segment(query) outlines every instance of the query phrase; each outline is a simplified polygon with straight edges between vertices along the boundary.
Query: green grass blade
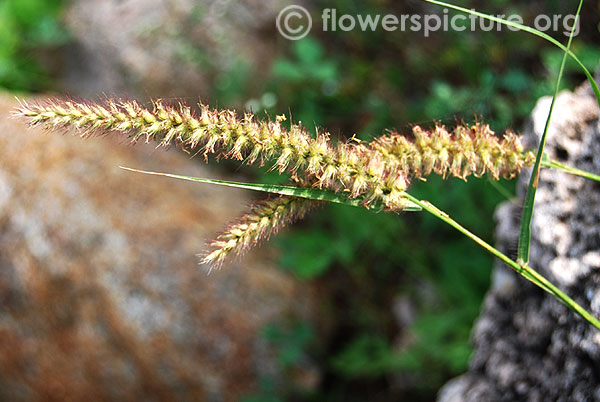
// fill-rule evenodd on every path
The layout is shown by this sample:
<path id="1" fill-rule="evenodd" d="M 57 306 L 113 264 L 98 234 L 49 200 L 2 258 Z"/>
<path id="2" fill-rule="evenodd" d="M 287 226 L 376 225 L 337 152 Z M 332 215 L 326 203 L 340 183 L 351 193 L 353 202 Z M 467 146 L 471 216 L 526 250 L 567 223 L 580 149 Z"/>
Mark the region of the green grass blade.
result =
<path id="1" fill-rule="evenodd" d="M 534 28 L 493 16 L 441 1 L 433 0 L 423 0 L 423 1 L 452 9 L 469 14 L 519 29 L 544 39 L 550 42 L 564 51 L 581 67 L 592 87 L 598 102 L 600 106 L 600 90 L 594 79 L 594 77 L 577 56 L 567 47 L 549 35 Z M 579 14 L 577 14 L 577 18 L 579 18 Z M 576 24 L 572 26 L 575 28 Z"/>
<path id="2" fill-rule="evenodd" d="M 600 182 L 600 176 L 589 172 L 568 166 L 556 161 L 545 158 L 541 161 L 541 165 L 548 168 L 552 168 L 563 171 L 570 174 L 578 176 L 595 181 Z"/>
<path id="3" fill-rule="evenodd" d="M 529 261 L 531 233 L 531 225 L 536 194 L 539 182 L 540 167 L 544 155 L 544 151 L 548 132 L 557 97 L 560 89 L 560 85 L 564 71 L 568 54 L 574 35 L 575 29 L 577 25 L 583 2 L 583 0 L 580 0 L 574 23 L 562 61 L 557 79 L 554 93 L 543 133 L 537 153 L 536 160 L 532 172 L 525 200 L 518 246 L 518 261 L 523 261 L 526 265 Z"/>
<path id="4" fill-rule="evenodd" d="M 146 171 L 123 167 L 119 168 L 129 171 L 140 173 L 167 177 L 191 181 L 218 185 L 263 192 L 287 196 L 292 196 L 319 201 L 324 201 L 358 207 L 364 207 L 361 199 L 350 199 L 332 191 L 324 189 L 312 188 L 301 188 L 297 187 L 280 185 L 247 183 L 194 177 L 165 173 Z M 411 203 L 404 211 L 421 211 L 422 208 Z"/>
<path id="5" fill-rule="evenodd" d="M 553 296 L 600 331 L 600 321 L 544 277 L 526 264 L 514 261 L 504 254 L 474 234 L 454 220 L 446 213 L 442 211 L 429 202 L 424 200 L 420 200 L 405 192 L 404 197 L 427 212 L 451 226 L 473 241 L 491 254 L 499 259 L 519 274 Z"/>

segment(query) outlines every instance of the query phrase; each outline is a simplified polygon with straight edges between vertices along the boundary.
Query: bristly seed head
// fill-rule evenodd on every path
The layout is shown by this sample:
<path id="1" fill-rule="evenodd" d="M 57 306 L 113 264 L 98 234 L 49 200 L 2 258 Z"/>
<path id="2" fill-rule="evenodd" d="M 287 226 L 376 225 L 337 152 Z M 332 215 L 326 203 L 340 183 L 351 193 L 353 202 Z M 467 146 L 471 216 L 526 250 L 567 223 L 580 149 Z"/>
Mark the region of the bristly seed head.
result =
<path id="1" fill-rule="evenodd" d="M 423 178 L 433 173 L 465 179 L 471 175 L 479 176 L 488 173 L 496 179 L 500 177 L 513 177 L 525 166 L 532 166 L 536 156 L 531 152 L 524 152 L 520 137 L 508 130 L 500 140 L 487 125 L 477 124 L 471 126 L 459 125 L 452 132 L 440 125 L 428 131 L 415 125 L 412 139 L 396 133 L 380 137 L 369 143 L 353 140 L 333 144 L 328 133 L 320 132 L 313 139 L 301 125 L 291 124 L 288 130 L 281 125 L 285 117 L 279 116 L 273 121 L 258 121 L 249 112 L 240 118 L 231 110 L 218 111 L 201 104 L 200 116 L 195 116 L 189 107 L 180 102 L 174 107 L 165 105 L 159 100 L 154 101 L 151 110 L 134 101 L 117 101 L 109 99 L 101 103 L 52 100 L 42 104 L 23 102 L 14 115 L 27 118 L 32 125 L 42 125 L 51 129 L 75 128 L 84 137 L 118 132 L 125 133 L 134 143 L 140 139 L 157 141 L 160 147 L 175 143 L 189 149 L 226 158 L 262 164 L 269 162 L 280 172 L 289 172 L 298 186 L 324 188 L 347 194 L 351 198 L 360 198 L 366 206 L 377 205 L 391 211 L 402 211 L 408 203 L 403 194 L 412 178 Z M 277 232 L 281 227 L 303 216 L 319 202 L 295 197 L 280 197 L 258 203 L 243 217 L 212 243 L 213 251 L 204 257 L 203 262 L 218 266 L 232 253 L 241 253 L 251 246 Z"/>
<path id="2" fill-rule="evenodd" d="M 388 169 L 395 168 L 404 172 L 410 177 L 421 178 L 429 175 L 433 172 L 445 176 L 449 174 L 466 180 L 467 176 L 474 175 L 479 177 L 489 172 L 495 180 L 501 177 L 511 178 L 518 174 L 524 166 L 531 166 L 535 161 L 535 153 L 524 151 L 520 138 L 510 130 L 505 133 L 502 139 L 498 138 L 488 125 L 478 123 L 470 127 L 462 126 L 456 127 L 453 132 L 448 132 L 444 126 L 436 126 L 433 130 L 427 131 L 418 126 L 413 127 L 414 141 L 410 141 L 406 137 L 396 133 L 378 138 L 371 143 L 371 150 L 381 155 Z"/>
<path id="3" fill-rule="evenodd" d="M 32 125 L 43 125 L 51 129 L 77 128 L 82 136 L 105 135 L 111 132 L 124 132 L 134 142 L 142 138 L 147 142 L 154 140 L 162 147 L 175 143 L 192 150 L 198 148 L 205 154 L 216 154 L 217 158 L 226 158 L 240 160 L 250 163 L 271 161 L 279 172 L 291 172 L 293 177 L 304 177 L 313 185 L 327 188 L 337 191 L 346 191 L 351 197 L 374 201 L 383 202 L 388 209 L 401 210 L 405 203 L 396 204 L 378 195 L 381 187 L 391 176 L 398 182 L 409 183 L 405 173 L 396 169 L 390 171 L 375 155 L 362 145 L 345 143 L 332 144 L 328 133 L 320 133 L 313 139 L 301 125 L 292 124 L 288 131 L 280 124 L 284 119 L 279 118 L 274 121 L 257 121 L 252 114 L 245 114 L 241 119 L 231 110 L 215 111 L 202 104 L 200 117 L 194 116 L 189 107 L 181 103 L 173 107 L 165 105 L 159 100 L 154 101 L 152 111 L 133 101 L 117 101 L 109 99 L 101 104 L 69 101 L 51 100 L 43 104 L 30 104 L 23 102 L 16 115 L 28 118 Z M 370 160 L 373 155 L 378 160 Z"/>
<path id="4" fill-rule="evenodd" d="M 302 198 L 290 197 L 279 197 L 271 200 L 261 201 L 253 205 L 250 212 L 242 217 L 238 222 L 232 224 L 214 241 L 209 245 L 213 250 L 203 257 L 202 263 L 209 264 L 213 267 L 219 267 L 230 255 L 235 254 L 239 255 L 258 243 L 276 233 L 283 227 L 305 216 L 309 210 L 317 206 L 318 202 Z"/>

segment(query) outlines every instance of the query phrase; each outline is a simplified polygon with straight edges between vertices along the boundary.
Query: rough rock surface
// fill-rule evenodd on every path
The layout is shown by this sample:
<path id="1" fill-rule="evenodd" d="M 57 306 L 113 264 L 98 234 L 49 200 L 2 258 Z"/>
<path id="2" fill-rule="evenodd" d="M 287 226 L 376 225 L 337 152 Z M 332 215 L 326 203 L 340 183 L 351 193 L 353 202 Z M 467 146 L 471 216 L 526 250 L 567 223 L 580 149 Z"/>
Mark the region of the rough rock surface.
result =
<path id="1" fill-rule="evenodd" d="M 486 298 L 482 313 L 475 326 L 472 337 L 475 351 L 471 361 L 469 372 L 447 384 L 440 392 L 438 402 L 514 401 L 600 401 L 600 332 L 585 322 L 553 298 L 498 263 L 494 273 L 493 286 Z M 532 224 L 531 265 L 596 316 L 600 315 L 600 187 L 597 183 L 553 170 L 543 169 Z M 548 137 L 547 152 L 555 160 L 599 175 L 600 171 L 600 133 L 598 105 L 589 87 L 583 86 L 574 93 L 564 92 L 559 96 Z M 503 204 L 497 211 L 497 246 L 506 254 L 515 257 L 522 203 L 529 179 L 525 173 L 519 180 L 519 202 Z M 526 139 L 532 147 L 536 147 L 543 130 L 551 99 L 543 97 L 534 110 L 530 127 L 526 131 Z"/>
<path id="2" fill-rule="evenodd" d="M 225 0 L 76 0 L 70 5 L 66 18 L 66 24 L 74 40 L 74 45 L 68 48 L 65 84 L 70 93 L 82 96 L 95 96 L 102 93 L 135 97 L 194 97 L 202 96 L 204 100 L 211 92 L 213 83 L 219 80 L 219 73 L 237 68 L 236 63 L 243 63 L 254 73 L 253 80 L 257 81 L 267 70 L 276 45 L 275 22 L 277 13 L 291 2 L 282 0 L 245 0 L 241 1 Z"/>
<path id="3" fill-rule="evenodd" d="M 264 325 L 289 314 L 299 314 L 306 320 L 311 310 L 309 288 L 294 281 L 269 264 L 264 249 L 249 254 L 243 261 L 208 275 L 206 267 L 198 266 L 197 256 L 204 244 L 247 204 L 248 194 L 238 191 L 121 171 L 118 165 L 216 178 L 217 174 L 176 150 L 156 152 L 151 145 L 126 146 L 110 138 L 83 140 L 72 136 L 27 129 L 22 122 L 8 117 L 16 102 L 4 95 L 0 96 L 0 322 L 0 401 L 82 401 L 86 400 L 129 401 L 222 401 L 235 400 L 253 390 L 259 377 L 276 371 L 273 354 L 258 333 Z"/>

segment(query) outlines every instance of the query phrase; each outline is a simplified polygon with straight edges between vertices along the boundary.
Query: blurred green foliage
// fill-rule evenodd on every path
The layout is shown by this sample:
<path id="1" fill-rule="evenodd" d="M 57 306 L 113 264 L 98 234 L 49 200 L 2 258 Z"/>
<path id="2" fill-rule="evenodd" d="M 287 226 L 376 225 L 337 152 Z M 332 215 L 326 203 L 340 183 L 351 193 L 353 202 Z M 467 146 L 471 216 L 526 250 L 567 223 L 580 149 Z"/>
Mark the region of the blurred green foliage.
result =
<path id="1" fill-rule="evenodd" d="M 40 51 L 65 43 L 68 38 L 66 32 L 58 22 L 63 1 L 59 0 L 1 0 L 0 5 L 0 86 L 12 90 L 38 90 L 46 88 L 51 82 L 48 74 L 39 59 Z"/>
<path id="2" fill-rule="evenodd" d="M 278 353 L 277 360 L 280 366 L 286 368 L 298 362 L 301 358 L 304 352 L 304 348 L 313 340 L 314 336 L 313 330 L 308 323 L 296 323 L 288 328 L 284 328 L 276 325 L 269 325 L 264 328 L 262 336 L 273 346 L 277 349 Z"/>
<path id="3" fill-rule="evenodd" d="M 243 398 L 241 402 L 277 402 L 286 400 L 297 399 L 303 396 L 308 398 L 310 393 L 301 386 L 295 378 L 302 376 L 294 373 L 295 369 L 304 363 L 307 357 L 306 351 L 315 341 L 315 331 L 309 323 L 294 321 L 296 322 L 278 323 L 271 324 L 263 328 L 262 336 L 275 352 L 275 360 L 278 366 L 278 373 L 283 373 L 287 380 L 282 381 L 278 378 L 266 376 L 260 379 L 258 392 Z"/>
<path id="4" fill-rule="evenodd" d="M 331 108 L 339 108 L 341 105 L 333 99 L 338 83 L 339 72 L 335 62 L 325 57 L 325 49 L 315 40 L 308 38 L 294 44 L 292 51 L 292 57 L 279 59 L 274 62 L 272 71 L 273 79 L 273 85 L 279 96 L 285 99 L 290 99 L 293 103 L 288 105 L 294 120 L 303 122 L 308 128 L 313 129 L 315 123 L 325 120 Z"/>

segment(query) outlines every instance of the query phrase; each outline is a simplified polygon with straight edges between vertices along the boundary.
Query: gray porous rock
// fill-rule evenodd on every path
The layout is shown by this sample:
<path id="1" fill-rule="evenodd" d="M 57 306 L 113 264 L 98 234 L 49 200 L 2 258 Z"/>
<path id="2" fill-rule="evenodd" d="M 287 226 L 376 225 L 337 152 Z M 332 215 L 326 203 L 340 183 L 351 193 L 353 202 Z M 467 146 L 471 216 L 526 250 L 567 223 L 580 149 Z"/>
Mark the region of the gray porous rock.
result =
<path id="1" fill-rule="evenodd" d="M 117 168 L 121 166 L 205 177 L 220 177 L 219 173 L 173 148 L 168 153 L 145 144 L 130 146 L 115 138 L 80 139 L 69 134 L 47 133 L 40 129 L 28 129 L 22 120 L 9 118 L 17 103 L 10 96 L 0 95 L 0 296 L 0 401 L 236 401 L 256 391 L 262 378 L 281 378 L 276 353 L 261 333 L 265 326 L 288 317 L 310 320 L 314 296 L 309 286 L 297 282 L 277 268 L 267 246 L 253 251 L 244 258 L 208 275 L 206 266 L 199 266 L 197 254 L 203 252 L 204 244 L 225 227 L 226 222 L 238 216 L 250 201 L 250 195 L 241 191 L 128 172 Z M 302 376 L 316 373 L 309 364 Z"/>
<path id="2" fill-rule="evenodd" d="M 438 402 L 515 401 L 600 401 L 600 332 L 573 313 L 557 301 L 498 262 L 495 268 L 492 288 L 486 298 L 481 315 L 475 325 L 472 336 L 474 351 L 468 372 L 448 383 L 439 393 Z M 543 169 L 532 223 L 531 266 L 549 279 L 596 316 L 600 316 L 600 184 L 551 169 Z M 546 150 L 551 159 L 600 175 L 600 145 L 599 108 L 589 86 L 584 85 L 575 92 L 562 92 L 558 98 L 549 133 Z M 497 211 L 497 248 L 514 258 L 516 253 L 520 216 L 530 174 L 526 172 L 519 177 L 517 201 L 504 203 Z M 524 135 L 529 147 L 537 147 L 552 99 L 544 98 L 538 102 Z"/>

